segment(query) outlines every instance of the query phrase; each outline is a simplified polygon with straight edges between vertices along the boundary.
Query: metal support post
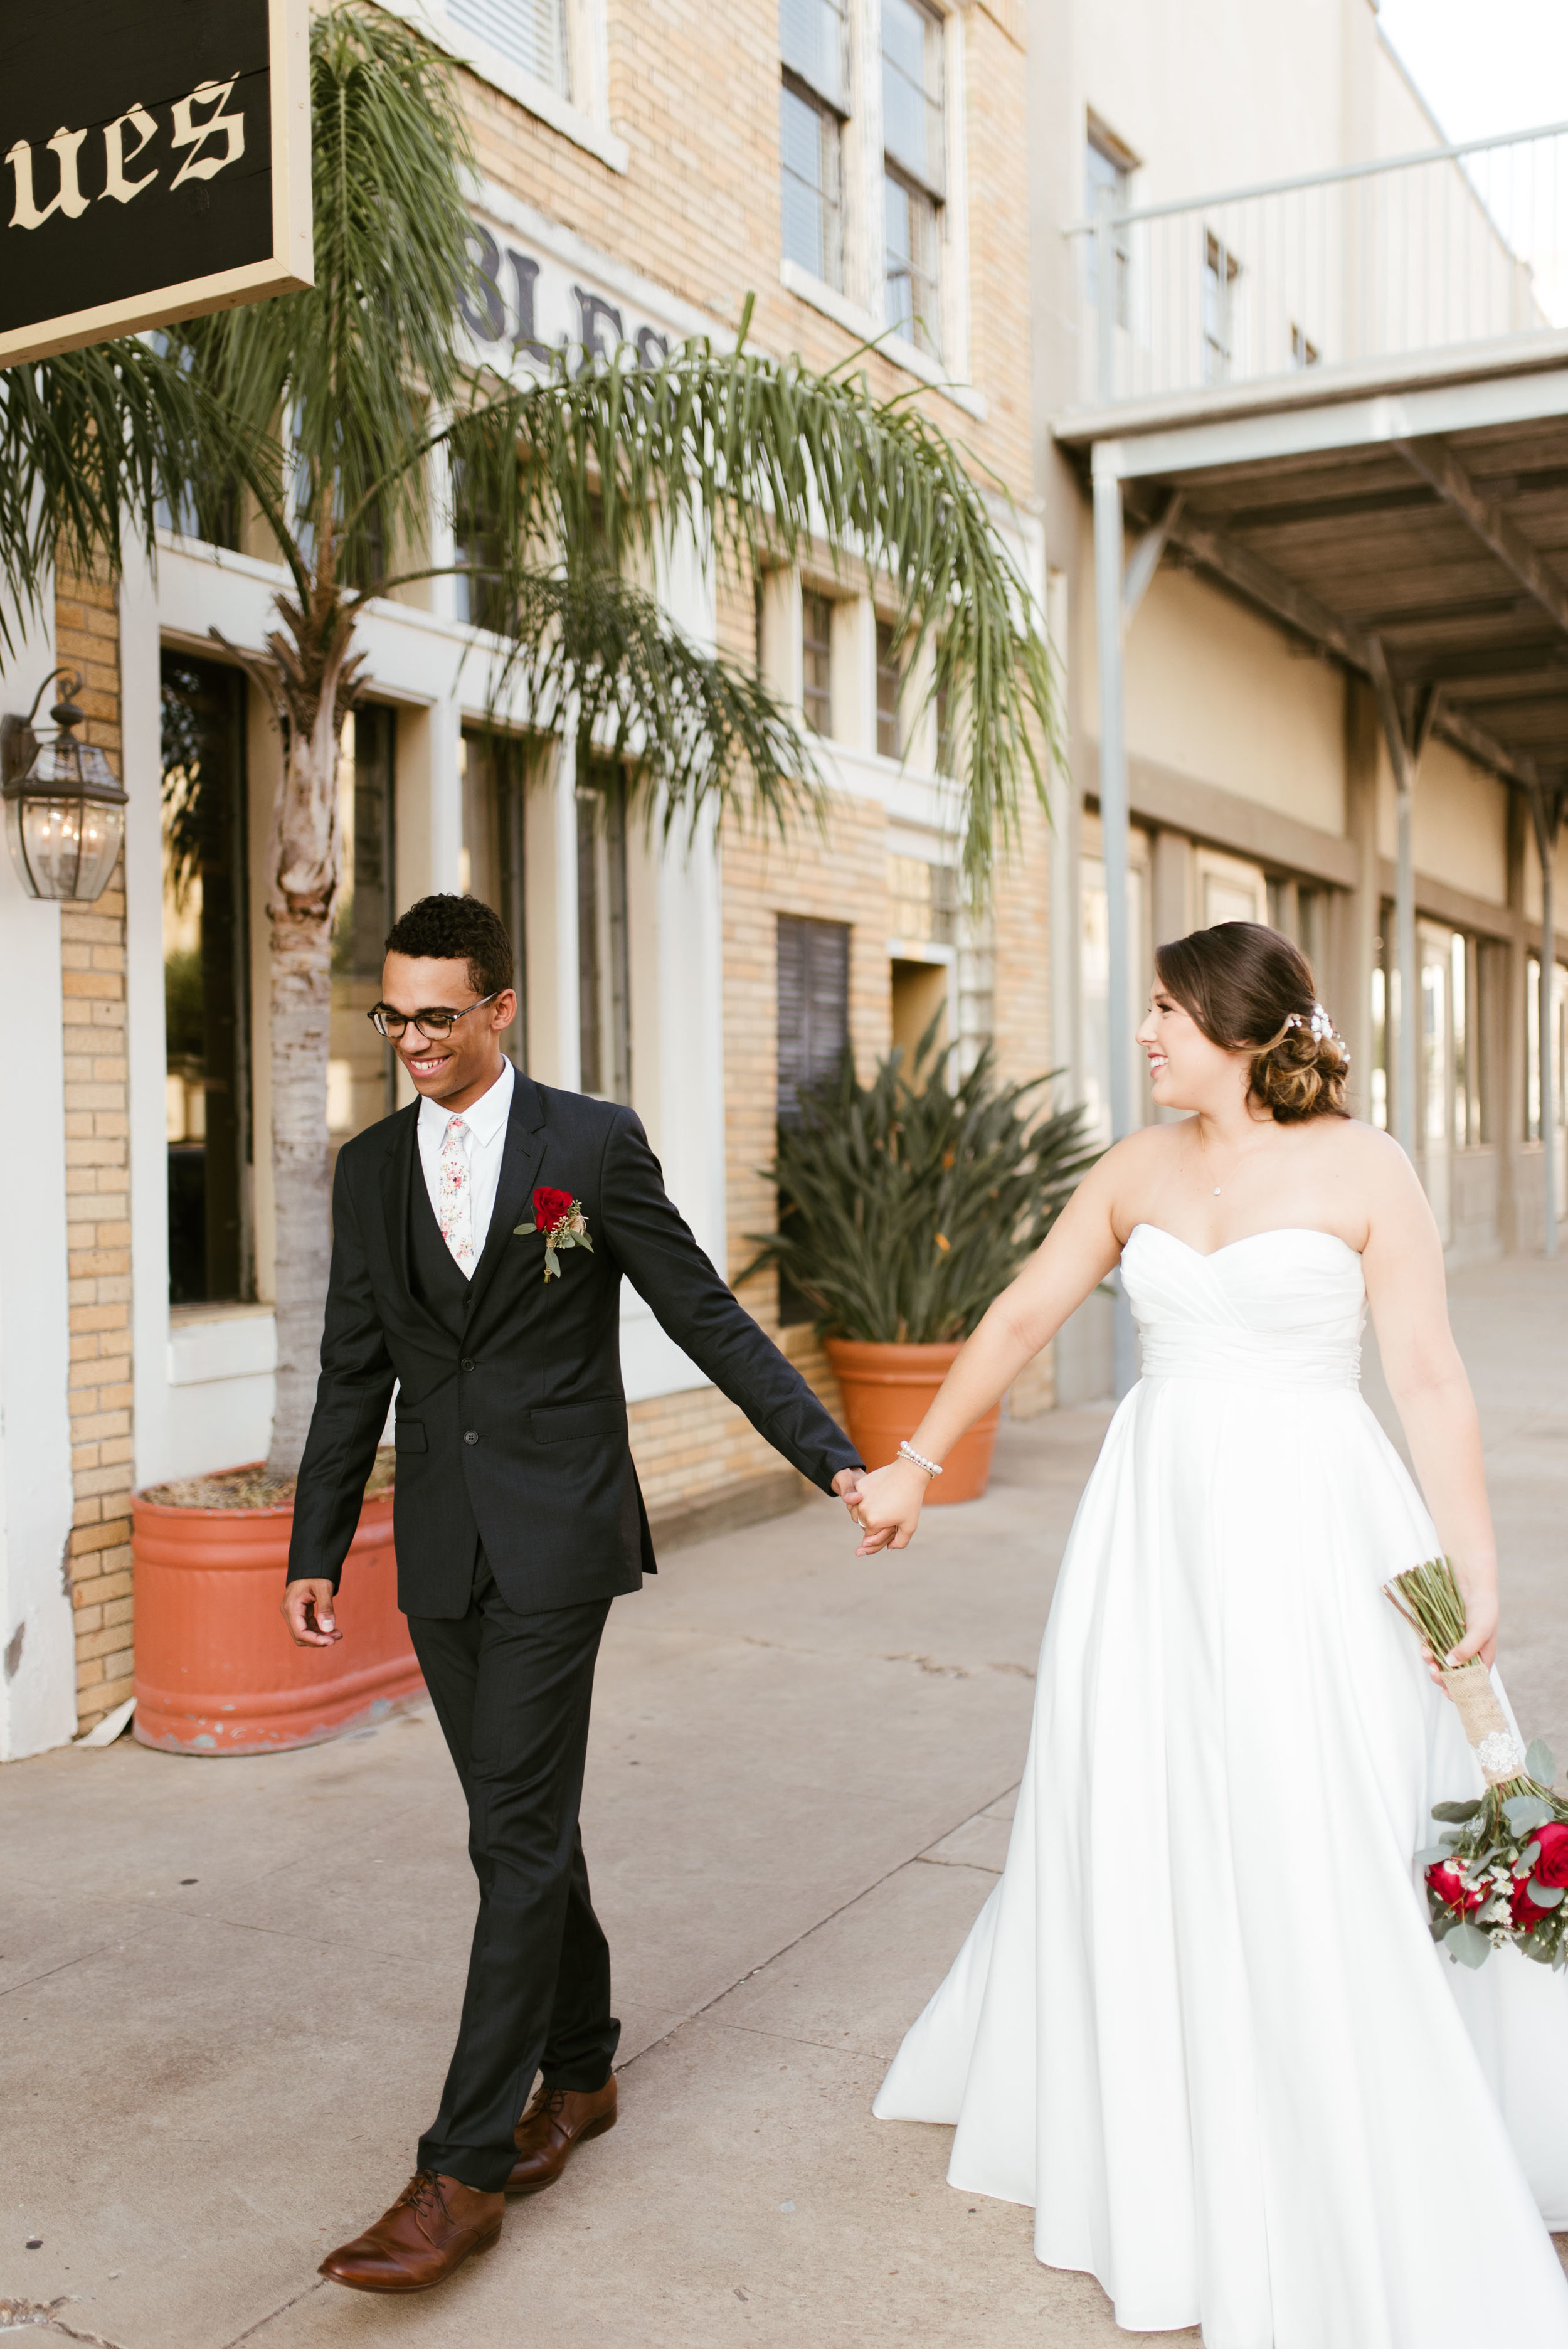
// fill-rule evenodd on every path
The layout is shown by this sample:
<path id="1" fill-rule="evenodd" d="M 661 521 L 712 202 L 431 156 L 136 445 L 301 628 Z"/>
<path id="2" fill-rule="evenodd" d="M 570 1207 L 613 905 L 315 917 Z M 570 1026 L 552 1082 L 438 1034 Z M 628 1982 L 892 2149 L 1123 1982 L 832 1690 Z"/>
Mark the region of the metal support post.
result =
<path id="1" fill-rule="evenodd" d="M 1542 1253 L 1552 1258 L 1558 1251 L 1556 1111 L 1555 990 L 1554 854 L 1562 807 L 1562 788 L 1537 785 L 1529 792 L 1540 865 L 1542 898 L 1542 943 L 1538 988 L 1538 1079 L 1543 1188 Z"/>
<path id="2" fill-rule="evenodd" d="M 1388 671 L 1379 638 L 1368 638 L 1372 678 L 1397 791 L 1396 920 L 1395 924 L 1398 1005 L 1387 1008 L 1395 1031 L 1393 1132 L 1401 1145 L 1413 1158 L 1417 1142 L 1417 1106 L 1418 997 L 1413 847 L 1413 802 L 1418 763 L 1438 712 L 1437 688 L 1397 689 Z"/>
<path id="3" fill-rule="evenodd" d="M 1413 855 L 1414 775 L 1407 754 L 1397 762 L 1396 958 L 1398 1000 L 1396 1017 L 1395 1117 L 1394 1132 L 1401 1146 L 1413 1157 L 1417 1137 L 1416 1123 L 1418 1009 L 1418 981 Z"/>
<path id="4" fill-rule="evenodd" d="M 1093 450 L 1093 477 L 1097 630 L 1100 717 L 1099 805 L 1107 894 L 1109 1094 L 1113 1141 L 1129 1133 L 1134 1125 L 1131 1073 L 1133 1017 L 1130 987 L 1131 941 L 1129 908 L 1129 807 L 1125 735 L 1123 667 L 1123 501 L 1115 445 L 1101 443 Z M 1130 1306 L 1119 1285 L 1116 1293 L 1114 1354 L 1116 1394 L 1125 1395 L 1136 1379 L 1136 1347 Z"/>

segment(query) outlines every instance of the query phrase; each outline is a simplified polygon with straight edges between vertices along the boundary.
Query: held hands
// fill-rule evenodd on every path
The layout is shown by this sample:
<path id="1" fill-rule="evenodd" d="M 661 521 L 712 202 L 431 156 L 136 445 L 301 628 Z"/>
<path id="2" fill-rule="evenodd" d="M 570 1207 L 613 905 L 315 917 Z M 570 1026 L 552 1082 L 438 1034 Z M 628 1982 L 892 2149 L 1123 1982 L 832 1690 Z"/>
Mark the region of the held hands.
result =
<path id="1" fill-rule="evenodd" d="M 325 1647 L 342 1640 L 344 1634 L 335 1624 L 335 1593 L 331 1580 L 324 1578 L 310 1578 L 289 1581 L 281 1608 L 292 1638 L 297 1645 Z"/>
<path id="2" fill-rule="evenodd" d="M 1498 1594 L 1494 1579 L 1471 1582 L 1461 1573 L 1458 1576 L 1465 1608 L 1466 1630 L 1464 1640 L 1441 1661 L 1451 1670 L 1479 1658 L 1490 1671 L 1495 1660 L 1500 1614 Z M 1442 1685 L 1437 1660 L 1426 1651 L 1431 1676 L 1438 1685 Z"/>
<path id="3" fill-rule="evenodd" d="M 848 1506 L 852 1522 L 863 1535 L 855 1553 L 857 1557 L 876 1556 L 887 1548 L 901 1549 L 907 1547 L 917 1528 L 929 1479 L 922 1469 L 902 1458 L 874 1472 L 842 1472 L 851 1482 L 835 1478 L 835 1487 Z"/>

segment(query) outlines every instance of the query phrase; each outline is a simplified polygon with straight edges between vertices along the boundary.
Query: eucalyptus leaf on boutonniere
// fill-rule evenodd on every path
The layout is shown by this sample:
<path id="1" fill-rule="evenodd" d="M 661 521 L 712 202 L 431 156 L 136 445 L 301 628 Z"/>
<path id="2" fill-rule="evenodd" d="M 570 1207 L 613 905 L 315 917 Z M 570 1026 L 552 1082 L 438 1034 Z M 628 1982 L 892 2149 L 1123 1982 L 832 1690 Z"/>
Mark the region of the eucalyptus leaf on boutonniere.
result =
<path id="1" fill-rule="evenodd" d="M 514 1227 L 514 1236 L 529 1236 L 542 1232 L 545 1241 L 544 1280 L 560 1276 L 558 1251 L 581 1246 L 593 1252 L 582 1204 L 563 1191 L 542 1185 L 532 1193 L 534 1220 Z"/>

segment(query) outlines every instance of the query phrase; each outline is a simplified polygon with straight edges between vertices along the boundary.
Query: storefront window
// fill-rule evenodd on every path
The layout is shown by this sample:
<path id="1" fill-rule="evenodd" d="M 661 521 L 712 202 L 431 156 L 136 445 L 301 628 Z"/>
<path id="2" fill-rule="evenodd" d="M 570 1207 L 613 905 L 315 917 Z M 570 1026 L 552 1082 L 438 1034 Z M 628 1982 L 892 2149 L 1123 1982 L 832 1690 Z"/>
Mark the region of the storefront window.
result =
<path id="1" fill-rule="evenodd" d="M 166 1109 L 170 1297 L 174 1306 L 241 1299 L 251 1288 L 247 941 L 245 868 L 244 679 L 228 666 L 170 651 L 161 664 L 164 877 L 163 924 L 166 1026 Z"/>
<path id="2" fill-rule="evenodd" d="M 581 1087 L 584 1092 L 628 1103 L 631 1098 L 631 1014 L 625 780 L 622 770 L 594 761 L 577 793 L 579 996 L 581 1040 Z"/>
<path id="3" fill-rule="evenodd" d="M 1541 964 L 1538 957 L 1532 955 L 1527 961 L 1527 1140 L 1541 1141 L 1540 1027 Z M 1568 1000 L 1568 969 L 1557 964 L 1553 968 L 1552 1046 L 1553 1071 L 1554 1125 L 1561 1130 L 1568 1123 L 1568 1023 L 1563 1016 Z"/>
<path id="4" fill-rule="evenodd" d="M 327 1123 L 333 1150 L 395 1108 L 395 1057 L 389 1044 L 377 1036 L 366 1015 L 380 998 L 385 938 L 394 916 L 395 713 L 388 706 L 361 701 L 345 722 L 339 769 L 339 812 L 343 874 L 333 935 L 329 1033 Z"/>
<path id="5" fill-rule="evenodd" d="M 502 1048 L 521 1068 L 527 1067 L 526 846 L 525 807 L 529 752 L 526 744 L 504 735 L 476 730 L 464 732 L 460 747 L 464 836 L 459 872 L 462 889 L 489 905 L 501 918 L 512 944 L 518 1015 L 501 1036 Z"/>

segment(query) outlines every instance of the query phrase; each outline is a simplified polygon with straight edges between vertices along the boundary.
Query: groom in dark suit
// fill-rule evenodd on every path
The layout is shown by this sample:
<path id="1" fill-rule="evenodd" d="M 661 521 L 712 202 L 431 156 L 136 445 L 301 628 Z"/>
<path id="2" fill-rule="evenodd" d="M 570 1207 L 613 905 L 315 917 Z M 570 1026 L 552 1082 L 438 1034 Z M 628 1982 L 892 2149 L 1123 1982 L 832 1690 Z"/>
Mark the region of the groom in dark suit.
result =
<path id="1" fill-rule="evenodd" d="M 614 2125 L 615 2092 L 608 1946 L 592 1907 L 578 1825 L 594 1665 L 609 1604 L 655 1566 L 630 1447 L 618 1347 L 621 1279 L 629 1278 L 672 1337 L 785 1458 L 819 1485 L 852 1500 L 860 1461 L 799 1373 L 738 1304 L 669 1199 L 638 1119 L 627 1107 L 539 1085 L 503 1058 L 498 1039 L 516 1015 L 511 942 L 497 916 L 475 899 L 441 895 L 413 905 L 389 934 L 377 1025 L 393 1042 L 421 1099 L 346 1143 L 336 1163 L 332 1261 L 317 1399 L 297 1485 L 284 1614 L 299 1644 L 331 1644 L 337 1583 L 397 1381 L 395 1528 L 399 1603 L 466 1795 L 480 1903 L 459 2033 L 438 2116 L 419 2145 L 416 2177 L 380 2220 L 324 2261 L 322 2273 L 361 2291 L 426 2289 L 499 2236 L 505 2196 L 552 2184 L 575 2145 Z M 537 2072 L 542 2087 L 519 2123 Z"/>

